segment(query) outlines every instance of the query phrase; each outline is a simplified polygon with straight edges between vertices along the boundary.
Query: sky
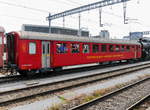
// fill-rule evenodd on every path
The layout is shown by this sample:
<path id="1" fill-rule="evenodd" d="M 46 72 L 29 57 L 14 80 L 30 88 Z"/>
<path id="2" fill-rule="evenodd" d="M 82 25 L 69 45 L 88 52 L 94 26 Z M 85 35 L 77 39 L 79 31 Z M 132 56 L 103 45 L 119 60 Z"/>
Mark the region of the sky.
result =
<path id="1" fill-rule="evenodd" d="M 150 0 L 130 0 L 127 4 L 127 12 L 126 14 L 129 19 L 128 24 L 124 24 L 123 21 L 123 5 L 122 3 L 104 7 L 102 9 L 102 24 L 104 24 L 104 27 L 100 27 L 99 24 L 99 9 L 96 9 L 88 11 L 81 13 L 81 28 L 88 30 L 89 30 L 91 35 L 98 35 L 101 30 L 108 30 L 110 33 L 110 37 L 113 38 L 123 38 L 121 37 L 126 36 L 130 33 L 128 32 L 143 31 L 150 31 L 150 16 L 148 12 L 150 11 Z M 44 25 L 48 25 L 48 21 L 46 19 L 49 13 L 54 14 L 70 9 L 74 8 L 91 3 L 93 3 L 102 0 L 0 0 L 0 26 L 2 26 L 5 28 L 6 32 L 22 30 L 21 29 L 22 24 L 27 24 Z M 65 27 L 78 29 L 79 25 L 78 24 L 78 14 L 77 14 L 65 17 Z M 52 21 L 52 26 L 63 26 L 63 20 L 64 19 L 61 18 L 57 19 Z"/>

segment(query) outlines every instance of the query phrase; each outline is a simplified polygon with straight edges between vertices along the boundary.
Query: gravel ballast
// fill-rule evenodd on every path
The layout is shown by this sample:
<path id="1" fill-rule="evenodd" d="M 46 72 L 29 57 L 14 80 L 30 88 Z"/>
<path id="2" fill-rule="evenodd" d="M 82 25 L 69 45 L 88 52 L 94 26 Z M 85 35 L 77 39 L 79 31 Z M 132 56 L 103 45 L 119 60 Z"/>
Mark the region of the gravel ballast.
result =
<path id="1" fill-rule="evenodd" d="M 63 97 L 68 100 L 72 99 L 76 99 L 75 98 L 80 96 L 82 94 L 89 94 L 93 91 L 100 89 L 109 88 L 116 85 L 117 84 L 125 83 L 130 81 L 133 80 L 137 79 L 142 76 L 147 75 L 149 74 L 147 73 L 148 74 L 143 74 L 139 72 L 140 73 L 135 73 L 131 75 L 127 75 L 123 77 L 117 78 L 107 81 L 103 83 L 101 83 L 97 85 L 93 84 L 93 87 L 92 85 L 87 87 L 77 88 L 79 89 L 74 89 L 71 91 L 66 91 L 61 94 L 58 94 L 62 97 Z M 16 107 L 11 109 L 12 110 L 29 110 L 27 109 L 31 107 L 31 109 L 42 110 L 46 109 L 46 108 L 51 106 L 55 103 L 59 103 L 63 101 L 59 98 L 57 97 L 59 96 L 54 96 L 52 97 L 53 96 L 49 97 L 49 99 L 42 100 L 41 98 L 41 101 L 37 101 L 33 103 L 29 104 Z M 148 69 L 147 70 L 148 72 Z M 122 80 L 123 79 L 125 80 Z M 47 97 L 48 99 L 48 96 Z"/>

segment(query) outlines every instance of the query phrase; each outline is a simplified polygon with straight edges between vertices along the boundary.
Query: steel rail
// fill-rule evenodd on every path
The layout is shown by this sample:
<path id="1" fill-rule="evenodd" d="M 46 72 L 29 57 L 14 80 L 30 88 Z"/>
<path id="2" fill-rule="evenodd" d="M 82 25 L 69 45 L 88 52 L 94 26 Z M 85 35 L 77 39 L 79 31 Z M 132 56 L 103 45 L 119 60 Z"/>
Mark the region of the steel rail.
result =
<path id="1" fill-rule="evenodd" d="M 134 108 L 141 104 L 150 97 L 150 94 L 147 95 L 136 102 L 126 109 L 127 110 L 134 110 Z"/>
<path id="2" fill-rule="evenodd" d="M 0 77 L 0 84 L 7 83 L 11 83 L 15 81 L 20 82 L 18 81 L 23 81 L 35 79 L 38 79 L 40 75 L 36 74 L 38 75 L 36 75 L 33 77 L 27 76 L 25 77 L 21 75 L 16 75 L 6 76 Z M 88 67 L 76 68 L 75 70 L 74 68 L 72 69 L 62 70 L 61 72 L 67 73 L 70 72 L 68 73 L 76 72 L 80 72 L 84 70 L 85 70 L 89 69 L 87 70 L 99 69 L 103 67 L 103 68 L 110 67 L 112 66 L 110 65 L 107 64 L 103 65 L 96 65 Z M 54 75 L 53 73 L 49 74 L 46 73 L 43 77 L 42 75 L 42 78 L 50 77 L 57 76 L 54 72 Z M 120 64 L 122 65 L 129 64 L 127 63 L 122 63 Z M 114 66 L 117 66 L 119 64 L 121 63 L 116 63 L 117 65 Z M 63 75 L 59 72 L 58 73 L 59 75 Z"/>
<path id="3" fill-rule="evenodd" d="M 11 83 L 17 81 L 17 82 L 22 81 L 30 80 L 34 79 L 38 79 L 39 77 L 39 75 L 35 75 L 34 77 L 26 77 L 19 75 L 13 75 L 9 76 L 6 76 L 0 77 L 0 84 L 7 83 Z M 74 68 L 72 69 L 63 70 L 62 72 L 68 73 L 69 71 L 69 73 L 72 72 L 80 72 L 84 70 L 88 70 L 86 69 L 90 70 L 97 69 L 104 67 L 102 68 L 111 67 L 110 65 L 106 64 L 104 65 L 96 65 L 88 67 L 76 68 L 75 70 Z M 43 76 L 39 78 L 44 78 L 49 77 L 58 76 L 55 74 L 46 74 Z M 122 65 L 128 64 L 129 63 L 124 63 L 126 64 L 122 63 L 121 64 Z M 120 63 L 115 63 L 117 65 L 114 66 L 117 66 L 119 64 L 120 64 Z M 61 73 L 57 73 L 60 75 L 60 74 L 63 75 Z"/>
<path id="4" fill-rule="evenodd" d="M 54 81 L 54 82 L 46 83 L 46 84 L 33 85 L 28 87 L 18 88 L 18 89 L 14 89 L 14 90 L 3 91 L 3 92 L 0 92 L 0 95 L 2 95 L 2 94 L 6 94 L 6 93 L 8 94 L 8 93 L 11 93 L 11 92 L 17 92 L 17 91 L 21 91 L 21 90 L 33 89 L 33 88 L 39 88 L 39 87 L 48 86 L 48 85 L 53 85 L 58 83 L 64 83 L 64 82 L 68 82 L 73 80 L 79 80 L 79 79 L 83 79 L 83 78 L 91 78 L 91 77 L 101 76 L 105 74 L 111 74 L 113 72 L 123 71 L 124 70 L 125 71 L 125 70 L 128 70 L 128 71 L 125 72 L 122 72 L 118 74 L 115 74 L 115 75 L 110 75 L 110 76 L 103 77 L 99 79 L 92 80 L 92 82 L 98 81 L 98 80 L 103 80 L 111 77 L 116 77 L 116 76 L 119 76 L 123 74 L 127 74 L 131 72 L 135 72 L 135 71 L 138 71 L 150 67 L 150 63 L 147 63 L 147 64 L 136 65 L 131 67 L 125 67 L 126 68 L 116 69 L 116 70 L 111 70 L 111 71 L 103 72 L 103 73 L 90 74 L 91 75 L 81 76 L 81 77 L 77 77 L 77 78 L 70 78 L 70 79 L 61 80 L 61 81 Z M 136 67 L 140 67 L 140 68 L 136 69 Z M 128 70 L 129 69 L 132 68 L 133 70 Z M 142 66 L 145 66 L 145 67 L 142 67 Z M 135 69 L 133 69 L 134 67 Z M 83 84 L 84 84 L 84 83 Z"/>
<path id="5" fill-rule="evenodd" d="M 82 104 L 69 109 L 70 110 L 82 110 L 86 109 L 91 106 L 103 101 L 110 98 L 111 97 L 116 95 L 124 91 L 125 91 L 130 88 L 136 85 L 138 85 L 148 80 L 150 80 L 150 77 L 146 77 L 148 78 L 143 79 L 132 84 L 126 86 L 114 91 L 107 94 L 103 96 L 101 96 L 95 99 L 88 102 Z"/>
<path id="6" fill-rule="evenodd" d="M 5 101 L 1 101 L 0 103 L 0 106 L 6 106 L 12 103 L 16 102 L 20 101 L 18 102 L 33 98 L 37 96 L 47 95 L 48 94 L 61 91 L 64 90 L 70 89 L 75 87 L 80 86 L 91 83 L 98 81 L 104 80 L 110 78 L 115 77 L 126 74 L 132 72 L 137 71 L 143 69 L 142 67 L 140 68 L 137 69 L 139 70 L 134 69 L 136 70 L 131 70 L 124 72 L 121 73 L 116 75 L 104 77 L 105 78 L 101 78 L 90 81 L 85 82 L 81 83 L 76 83 L 78 84 L 71 85 L 64 87 L 56 88 L 52 90 L 49 90 L 42 92 L 29 95 L 20 97 Z M 54 84 L 59 83 L 63 83 L 65 82 L 70 83 L 68 82 L 76 79 L 78 79 L 80 78 L 73 78 L 75 79 L 64 80 L 66 81 L 55 82 L 47 84 L 41 85 L 37 85 L 24 88 L 18 89 L 11 91 L 1 92 L 0 95 L 7 94 L 13 92 L 15 92 L 23 90 L 27 90 L 35 88 L 37 88 L 45 86 Z M 143 68 L 148 68 L 150 65 L 146 64 L 146 65 L 148 65 Z M 118 70 L 113 70 L 113 72 L 118 72 Z M 92 75 L 88 76 L 88 77 L 92 77 L 90 76 Z M 110 74 L 112 72 L 111 70 Z M 80 77 L 81 80 L 83 77 L 82 78 Z M 132 68 L 134 67 L 129 67 Z M 124 69 L 119 69 L 122 70 Z M 107 73 L 102 73 L 105 74 Z M 135 67 L 137 67 L 136 65 Z M 128 69 L 127 67 L 126 69 Z M 84 75 L 84 79 L 85 77 Z"/>
<path id="7" fill-rule="evenodd" d="M 5 83 L 16 81 L 16 78 L 18 80 L 19 79 L 20 80 L 24 78 L 20 75 L 14 75 L 12 76 L 6 76 L 0 77 L 0 84 Z"/>

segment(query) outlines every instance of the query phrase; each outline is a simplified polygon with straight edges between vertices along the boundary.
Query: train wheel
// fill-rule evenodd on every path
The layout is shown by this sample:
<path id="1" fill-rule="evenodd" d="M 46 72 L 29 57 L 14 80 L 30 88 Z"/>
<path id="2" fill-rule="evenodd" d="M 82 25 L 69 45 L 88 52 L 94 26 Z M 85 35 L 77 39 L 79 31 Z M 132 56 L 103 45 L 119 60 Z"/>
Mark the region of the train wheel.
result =
<path id="1" fill-rule="evenodd" d="M 56 72 L 58 72 L 62 70 L 62 67 L 57 67 L 52 69 Z"/>
<path id="2" fill-rule="evenodd" d="M 27 71 L 27 75 L 30 76 L 32 76 L 36 74 L 36 71 L 34 70 L 30 71 Z"/>
<path id="3" fill-rule="evenodd" d="M 134 63 L 134 60 L 130 60 L 132 59 L 126 61 L 131 64 Z"/>
<path id="4" fill-rule="evenodd" d="M 100 62 L 97 64 L 102 65 L 103 65 L 103 62 Z"/>
<path id="5" fill-rule="evenodd" d="M 19 70 L 21 71 L 17 71 L 23 76 L 31 76 L 36 74 L 36 71 L 32 70 L 33 71 L 27 71 Z"/>
<path id="6" fill-rule="evenodd" d="M 19 74 L 23 76 L 27 76 L 27 71 L 21 70 L 17 71 L 19 72 Z"/>
<path id="7" fill-rule="evenodd" d="M 109 65 L 112 65 L 114 63 L 111 61 L 109 61 Z"/>

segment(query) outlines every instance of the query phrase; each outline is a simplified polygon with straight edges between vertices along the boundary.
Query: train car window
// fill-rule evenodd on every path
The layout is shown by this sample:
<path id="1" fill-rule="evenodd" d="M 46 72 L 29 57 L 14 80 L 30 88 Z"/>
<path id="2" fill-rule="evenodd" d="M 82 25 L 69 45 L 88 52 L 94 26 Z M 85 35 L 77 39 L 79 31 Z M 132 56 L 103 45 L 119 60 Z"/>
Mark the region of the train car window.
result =
<path id="1" fill-rule="evenodd" d="M 132 51 L 132 46 L 130 46 L 130 51 Z"/>
<path id="2" fill-rule="evenodd" d="M 29 54 L 36 54 L 36 43 L 34 42 L 30 42 L 29 45 Z"/>
<path id="3" fill-rule="evenodd" d="M 99 51 L 99 45 L 94 45 L 96 44 L 92 45 L 92 49 L 93 53 L 98 53 Z"/>
<path id="4" fill-rule="evenodd" d="M 51 53 L 49 52 L 50 50 L 49 46 L 50 47 L 49 43 L 48 42 L 47 49 L 47 53 Z"/>
<path id="5" fill-rule="evenodd" d="M 126 50 L 129 51 L 130 51 L 130 46 L 126 46 Z"/>
<path id="6" fill-rule="evenodd" d="M 4 44 L 4 52 L 7 52 L 7 46 L 8 45 Z"/>
<path id="7" fill-rule="evenodd" d="M 107 49 L 106 45 L 102 45 L 101 47 L 101 51 L 104 52 L 108 51 L 107 50 Z"/>
<path id="8" fill-rule="evenodd" d="M 132 51 L 135 51 L 135 49 L 133 45 L 132 47 Z"/>
<path id="9" fill-rule="evenodd" d="M 79 49 L 79 44 L 71 44 L 71 52 L 74 53 L 79 53 L 80 52 Z"/>
<path id="10" fill-rule="evenodd" d="M 57 43 L 56 46 L 57 53 L 67 53 L 68 48 L 67 50 L 67 44 L 65 43 Z"/>
<path id="11" fill-rule="evenodd" d="M 2 44 L 2 36 L 0 36 L 0 44 Z"/>
<path id="12" fill-rule="evenodd" d="M 111 52 L 115 51 L 113 50 L 114 48 L 114 46 L 112 45 L 109 46 L 109 51 Z"/>
<path id="13" fill-rule="evenodd" d="M 115 51 L 118 52 L 120 51 L 120 46 L 118 45 L 116 45 Z"/>
<path id="14" fill-rule="evenodd" d="M 141 49 L 139 45 L 138 48 L 139 53 Z"/>
<path id="15" fill-rule="evenodd" d="M 89 53 L 89 45 L 87 44 L 83 44 L 82 47 L 82 52 L 85 53 Z"/>
<path id="16" fill-rule="evenodd" d="M 139 46 L 137 44 L 136 49 L 138 52 L 139 50 Z"/>
<path id="17" fill-rule="evenodd" d="M 41 46 L 44 48 L 42 50 L 44 51 L 41 53 L 45 54 L 45 45 Z"/>
<path id="18" fill-rule="evenodd" d="M 125 51 L 125 46 L 123 44 L 121 47 L 121 51 Z"/>

